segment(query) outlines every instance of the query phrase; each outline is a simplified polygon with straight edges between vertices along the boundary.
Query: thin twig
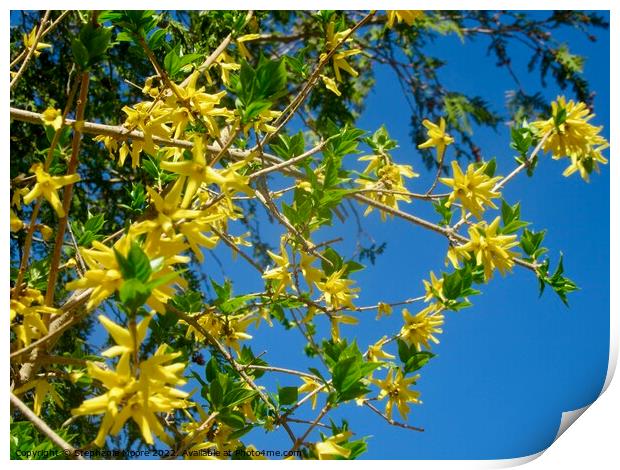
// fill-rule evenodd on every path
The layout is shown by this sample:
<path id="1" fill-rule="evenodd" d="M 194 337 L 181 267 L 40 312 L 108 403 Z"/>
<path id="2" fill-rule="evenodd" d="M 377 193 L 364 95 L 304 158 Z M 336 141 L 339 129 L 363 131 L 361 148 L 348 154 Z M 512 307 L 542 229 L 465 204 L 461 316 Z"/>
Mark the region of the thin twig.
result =
<path id="1" fill-rule="evenodd" d="M 10 403 L 21 412 L 23 416 L 29 420 L 39 431 L 53 442 L 57 446 L 63 450 L 65 455 L 70 458 L 80 460 L 85 460 L 82 456 L 78 455 L 75 448 L 68 443 L 55 432 L 41 419 L 16 396 L 11 391 L 10 396 Z"/>
<path id="2" fill-rule="evenodd" d="M 44 15 L 39 25 L 34 41 L 33 45 L 29 48 L 23 63 L 13 78 L 10 83 L 10 89 L 12 89 L 21 77 L 25 71 L 29 63 L 32 56 L 33 56 L 40 39 L 43 32 L 44 26 L 48 20 L 51 10 L 47 10 Z"/>
<path id="3" fill-rule="evenodd" d="M 45 299 L 46 305 L 50 306 L 53 304 L 55 293 L 55 288 L 65 232 L 68 221 L 73 191 L 74 183 L 66 185 L 63 189 L 63 202 L 64 216 L 59 219 L 55 240 L 54 249 L 51 257 L 49 274 Z M 88 95 L 89 81 L 89 72 L 83 72 L 81 76 L 80 93 L 77 104 L 76 115 L 76 121 L 83 122 Z M 74 132 L 72 142 L 72 151 L 66 174 L 71 176 L 77 172 L 82 135 L 79 128 L 74 126 Z"/>
<path id="4" fill-rule="evenodd" d="M 391 425 L 419 432 L 424 432 L 423 428 L 412 426 L 405 423 L 399 422 L 389 418 L 377 408 L 373 404 L 366 400 L 363 404 L 380 416 L 385 420 Z"/>

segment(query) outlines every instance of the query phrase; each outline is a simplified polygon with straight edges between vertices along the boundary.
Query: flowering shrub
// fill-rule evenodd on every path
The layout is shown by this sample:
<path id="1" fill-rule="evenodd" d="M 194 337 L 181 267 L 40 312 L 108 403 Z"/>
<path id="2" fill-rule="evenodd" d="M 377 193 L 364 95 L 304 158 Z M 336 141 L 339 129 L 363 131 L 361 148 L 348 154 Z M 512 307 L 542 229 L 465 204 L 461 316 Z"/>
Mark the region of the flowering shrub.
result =
<path id="1" fill-rule="evenodd" d="M 338 406 L 353 401 L 393 425 L 420 432 L 407 421 L 414 406 L 423 406 L 417 384 L 453 311 L 468 308 L 497 270 L 505 276 L 515 269 L 527 269 L 565 302 L 577 285 L 564 276 L 561 258 L 554 272 L 543 244 L 545 231 L 529 231 L 518 206 L 503 199 L 502 188 L 521 172 L 534 172 L 538 158 L 568 159 L 565 177 L 577 172 L 585 181 L 607 161 L 602 154 L 608 145 L 587 103 L 558 97 L 547 112 L 517 112 L 510 145 L 518 154 L 516 166 L 478 158 L 448 161 L 452 145 L 462 154 L 466 128 L 454 111 L 467 98 L 450 95 L 438 116 L 428 105 L 429 119 L 419 119 L 418 146 L 438 172 L 427 192 L 415 193 L 408 188 L 424 169 L 392 157 L 398 143 L 389 136 L 389 123 L 373 132 L 357 129 L 344 109 L 361 100 L 368 57 L 385 57 L 389 39 L 409 43 L 429 32 L 464 34 L 455 19 L 450 27 L 444 13 L 413 11 L 369 12 L 363 15 L 344 12 L 303 13 L 290 25 L 276 15 L 282 27 L 269 32 L 268 12 L 213 12 L 206 16 L 216 43 L 190 45 L 193 29 L 176 16 L 147 11 L 63 12 L 52 23 L 49 12 L 16 42 L 11 90 L 19 90 L 27 70 L 36 68 L 57 45 L 41 41 L 68 20 L 77 33 L 71 44 L 72 74 L 64 101 L 38 98 L 30 109 L 11 108 L 11 119 L 39 129 L 47 138 L 47 149 L 25 156 L 30 173 L 13 177 L 10 213 L 14 269 L 10 289 L 12 403 L 32 407 L 34 424 L 49 420 L 54 444 L 105 447 L 124 437 L 133 445 L 166 445 L 175 456 L 205 456 L 205 450 L 252 450 L 250 430 L 285 431 L 303 459 L 355 458 L 365 451 L 366 439 L 343 423 L 321 423 Z M 376 210 L 386 225 L 399 218 L 447 239 L 446 262 L 395 303 L 358 304 L 363 285 L 356 280 L 358 270 L 373 269 L 343 255 L 336 241 L 319 242 L 325 229 L 341 218 L 345 201 L 356 201 L 367 215 Z M 116 91 L 136 99 L 122 106 L 121 122 L 104 123 L 88 108 L 95 102 L 109 66 L 110 76 L 124 71 L 117 48 L 151 66 L 141 83 L 125 83 Z M 315 364 L 307 370 L 285 369 L 252 350 L 253 338 L 278 324 L 302 333 L 306 354 Z M 259 292 L 233 293 L 233 281 L 203 283 L 216 267 L 204 256 L 217 247 L 229 249 L 265 287 Z M 281 229 L 272 249 L 263 243 L 248 224 L 259 206 Z M 377 311 L 377 340 L 365 350 L 352 338 L 364 310 Z M 273 390 L 260 380 L 267 374 L 288 374 L 292 385 Z M 381 318 L 395 313 L 402 315 L 402 326 L 394 332 L 381 328 Z M 434 206 L 438 222 L 418 217 L 413 201 Z M 112 345 L 101 352 L 91 328 L 104 332 Z M 467 108 L 477 120 L 484 121 L 483 105 L 468 101 Z M 101 197 L 110 207 L 88 212 Z M 12 128 L 12 139 L 26 139 L 21 128 Z M 359 171 L 348 161 L 359 152 Z M 310 418 L 299 418 L 298 412 L 316 410 Z M 298 41 L 301 47 L 274 49 Z M 122 198 L 110 186 L 121 184 Z M 369 260 L 381 252 L 366 249 Z"/>

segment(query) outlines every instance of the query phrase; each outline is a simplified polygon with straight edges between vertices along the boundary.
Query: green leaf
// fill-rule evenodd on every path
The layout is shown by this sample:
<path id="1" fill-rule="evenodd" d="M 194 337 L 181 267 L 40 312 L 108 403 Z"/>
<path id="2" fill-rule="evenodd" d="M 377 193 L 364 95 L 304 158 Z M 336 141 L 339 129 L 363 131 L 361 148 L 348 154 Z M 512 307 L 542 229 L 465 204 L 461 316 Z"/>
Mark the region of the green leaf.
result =
<path id="1" fill-rule="evenodd" d="M 281 405 L 290 405 L 296 403 L 298 399 L 298 387 L 289 386 L 287 387 L 283 387 L 278 389 L 278 395 L 279 401 Z"/>
<path id="2" fill-rule="evenodd" d="M 127 306 L 131 312 L 136 312 L 138 308 L 145 304 L 150 296 L 152 291 L 150 287 L 146 285 L 138 279 L 133 278 L 124 281 L 119 288 L 119 295 L 121 302 Z"/>
<path id="3" fill-rule="evenodd" d="M 89 55 L 88 51 L 84 45 L 78 38 L 74 38 L 71 43 L 73 56 L 75 63 L 83 70 L 88 68 Z"/>
<path id="4" fill-rule="evenodd" d="M 423 367 L 431 358 L 435 357 L 435 354 L 429 351 L 420 351 L 415 353 L 405 362 L 404 373 L 411 373 L 416 371 Z"/>
<path id="5" fill-rule="evenodd" d="M 246 424 L 245 417 L 239 412 L 234 412 L 226 411 L 220 413 L 217 417 L 218 420 L 231 427 L 235 429 L 240 429 L 245 428 Z"/>
<path id="6" fill-rule="evenodd" d="M 326 275 L 328 276 L 335 272 L 340 270 L 343 266 L 343 260 L 341 256 L 333 249 L 331 247 L 327 247 L 322 253 L 323 257 L 327 259 L 331 264 L 325 261 L 326 260 L 321 260 L 321 266 Z"/>
<path id="7" fill-rule="evenodd" d="M 226 393 L 223 399 L 223 406 L 229 407 L 231 408 L 239 404 L 243 403 L 252 399 L 258 393 L 254 390 L 250 390 L 239 387 L 230 391 Z"/>

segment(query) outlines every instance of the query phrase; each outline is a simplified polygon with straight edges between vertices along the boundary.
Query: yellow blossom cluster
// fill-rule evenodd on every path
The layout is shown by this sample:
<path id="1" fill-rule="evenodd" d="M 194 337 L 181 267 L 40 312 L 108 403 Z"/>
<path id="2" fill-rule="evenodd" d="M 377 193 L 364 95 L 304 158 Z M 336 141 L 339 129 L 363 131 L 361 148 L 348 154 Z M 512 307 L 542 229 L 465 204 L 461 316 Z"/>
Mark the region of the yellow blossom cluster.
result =
<path id="1" fill-rule="evenodd" d="M 56 314 L 59 310 L 45 305 L 44 297 L 40 291 L 36 289 L 27 287 L 18 290 L 16 286 L 10 290 L 10 316 L 11 330 L 16 335 L 18 347 L 29 346 L 32 341 L 39 339 L 48 333 L 48 323 L 49 316 Z"/>
<path id="2" fill-rule="evenodd" d="M 485 279 L 488 280 L 492 277 L 493 272 L 496 268 L 503 274 L 512 269 L 517 254 L 509 250 L 519 244 L 516 235 L 503 235 L 498 233 L 500 220 L 500 217 L 496 217 L 490 225 L 486 221 L 482 221 L 470 227 L 468 231 L 470 237 L 468 242 L 464 244 L 450 248 L 448 252 L 448 260 L 452 263 L 454 267 L 458 267 L 461 260 L 475 259 L 476 264 L 483 267 Z"/>
<path id="3" fill-rule="evenodd" d="M 78 408 L 71 410 L 74 416 L 91 415 L 103 415 L 98 433 L 94 443 L 99 446 L 103 446 L 107 435 L 117 435 L 129 419 L 133 420 L 139 428 L 145 443 L 153 445 L 155 437 L 167 443 L 172 442 L 158 418 L 158 413 L 167 413 L 190 406 L 187 393 L 176 388 L 187 383 L 182 375 L 186 364 L 172 361 L 181 356 L 180 352 L 169 353 L 167 344 L 161 344 L 153 355 L 143 360 L 139 359 L 139 348 L 145 337 L 151 317 L 147 316 L 138 324 L 126 329 L 100 314 L 99 319 L 116 344 L 101 354 L 106 357 L 120 357 L 114 370 L 101 367 L 92 362 L 87 363 L 88 375 L 101 383 L 106 390 L 104 394 L 85 400 Z"/>
<path id="4" fill-rule="evenodd" d="M 387 17 L 386 26 L 388 28 L 393 28 L 395 24 L 398 24 L 404 22 L 409 26 L 412 26 L 415 22 L 415 21 L 424 17 L 424 12 L 421 10 L 387 10 L 386 13 Z"/>
<path id="5" fill-rule="evenodd" d="M 468 165 L 466 172 L 463 172 L 457 162 L 453 161 L 451 165 L 453 172 L 453 178 L 438 178 L 442 183 L 452 188 L 452 190 L 445 207 L 449 207 L 457 200 L 461 203 L 464 216 L 466 210 L 470 211 L 474 216 L 481 219 L 485 204 L 493 208 L 497 208 L 492 199 L 501 197 L 501 193 L 494 190 L 495 186 L 502 178 L 499 176 L 491 177 L 486 174 L 486 163 L 477 167 L 473 164 Z"/>
<path id="6" fill-rule="evenodd" d="M 87 304 L 89 310 L 93 309 L 110 296 L 119 290 L 125 281 L 122 276 L 117 254 L 127 256 L 132 243 L 136 238 L 131 235 L 123 235 L 111 248 L 98 241 L 93 241 L 91 249 L 80 248 L 80 253 L 89 269 L 84 274 L 82 278 L 69 282 L 66 286 L 67 290 L 83 289 L 92 288 L 93 290 Z M 146 302 L 148 306 L 161 313 L 165 313 L 165 305 L 174 293 L 174 283 L 184 287 L 187 283 L 181 278 L 174 276 L 173 265 L 180 263 L 187 263 L 189 258 L 179 254 L 187 248 L 178 235 L 173 239 L 165 239 L 161 238 L 147 241 L 142 247 L 143 251 L 158 269 L 151 275 L 151 280 L 165 280 L 162 284 L 157 285 Z"/>
<path id="7" fill-rule="evenodd" d="M 411 198 L 404 183 L 404 178 L 414 178 L 420 175 L 415 173 L 411 165 L 395 164 L 389 155 L 384 154 L 364 156 L 358 159 L 361 161 L 369 161 L 368 165 L 362 173 L 362 177 L 355 181 L 363 192 L 370 198 L 378 202 L 394 209 L 398 209 L 398 202 L 403 201 L 408 203 L 411 202 Z M 373 210 L 373 206 L 369 205 L 365 211 L 364 215 L 368 215 Z M 386 220 L 386 211 L 380 210 L 382 221 Z"/>
<path id="8" fill-rule="evenodd" d="M 596 127 L 589 122 L 595 115 L 591 113 L 586 104 L 582 102 L 577 103 L 572 100 L 566 102 L 565 96 L 560 96 L 551 105 L 551 115 L 549 119 L 532 122 L 530 126 L 540 138 L 546 137 L 543 147 L 544 151 L 551 152 L 553 159 L 569 158 L 571 163 L 562 174 L 567 177 L 578 171 L 585 181 L 589 181 L 589 174 L 594 170 L 599 171 L 599 164 L 607 164 L 607 159 L 600 153 L 609 146 L 607 140 L 600 135 L 603 126 Z"/>

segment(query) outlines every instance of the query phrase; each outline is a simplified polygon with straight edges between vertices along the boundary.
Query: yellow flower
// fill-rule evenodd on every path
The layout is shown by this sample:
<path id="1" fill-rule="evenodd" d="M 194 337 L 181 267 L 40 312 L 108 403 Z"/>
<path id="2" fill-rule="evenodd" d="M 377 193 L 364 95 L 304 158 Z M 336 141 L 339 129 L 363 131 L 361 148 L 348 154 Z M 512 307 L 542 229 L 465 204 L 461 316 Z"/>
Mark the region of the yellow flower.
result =
<path id="1" fill-rule="evenodd" d="M 377 314 L 376 319 L 378 320 L 384 316 L 388 316 L 391 315 L 392 311 L 392 306 L 386 303 L 380 302 L 379 302 L 377 306 Z"/>
<path id="2" fill-rule="evenodd" d="M 24 224 L 22 220 L 17 216 L 13 210 L 14 209 L 10 209 L 10 231 L 13 232 L 17 232 L 21 230 L 24 226 Z"/>
<path id="3" fill-rule="evenodd" d="M 426 119 L 422 123 L 427 129 L 428 140 L 417 146 L 421 149 L 435 147 L 437 151 L 438 162 L 442 160 L 446 147 L 454 142 L 454 138 L 453 138 L 445 132 L 446 125 L 444 117 L 440 118 L 439 126 Z"/>
<path id="4" fill-rule="evenodd" d="M 299 393 L 311 393 L 324 386 L 323 384 L 309 377 L 301 376 L 301 380 L 305 383 L 297 389 Z M 311 400 L 311 404 L 313 411 L 316 407 L 319 393 L 315 393 L 310 400 Z"/>
<path id="5" fill-rule="evenodd" d="M 317 288 L 322 292 L 326 303 L 333 309 L 347 308 L 354 309 L 355 307 L 352 301 L 353 299 L 358 297 L 356 293 L 361 289 L 357 288 L 351 288 L 355 281 L 341 277 L 344 275 L 346 267 L 344 267 L 339 270 L 334 272 L 325 279 L 327 280 L 316 283 Z"/>
<path id="6" fill-rule="evenodd" d="M 347 58 L 362 53 L 361 49 L 357 49 L 341 50 L 335 53 L 332 57 L 332 62 L 335 78 L 337 82 L 342 82 L 340 71 L 342 69 L 354 77 L 358 77 L 358 72 L 349 65 L 345 59 Z M 338 47 L 345 37 L 349 34 L 351 30 L 347 29 L 336 33 L 334 20 L 328 24 L 327 29 L 326 48 L 328 52 Z M 322 53 L 319 59 L 323 60 L 327 55 L 327 53 Z"/>
<path id="7" fill-rule="evenodd" d="M 40 339 L 48 333 L 48 329 L 41 315 L 52 315 L 58 313 L 57 309 L 44 305 L 44 298 L 40 291 L 30 288 L 22 288 L 17 296 L 15 288 L 10 291 L 10 328 L 16 335 L 18 346 L 22 347 L 29 346 L 33 340 Z"/>
<path id="8" fill-rule="evenodd" d="M 120 432 L 127 420 L 132 419 L 138 426 L 145 442 L 152 445 L 154 441 L 153 435 L 165 442 L 171 444 L 171 440 L 165 431 L 156 413 L 171 413 L 176 409 L 189 407 L 190 403 L 186 401 L 188 394 L 176 388 L 187 383 L 181 376 L 187 364 L 170 362 L 181 356 L 181 352 L 167 353 L 168 345 L 162 344 L 150 358 L 133 364 L 132 356 L 129 350 L 129 344 L 138 346 L 144 336 L 146 327 L 141 326 L 149 320 L 144 319 L 137 328 L 144 328 L 134 338 L 129 331 L 108 320 L 104 325 L 121 343 L 107 351 L 109 356 L 121 354 L 115 370 L 101 368 L 93 362 L 87 361 L 88 375 L 101 382 L 107 390 L 104 394 L 85 400 L 78 408 L 71 410 L 74 416 L 102 414 L 100 428 L 94 442 L 98 446 L 104 446 L 107 434 L 116 435 Z"/>
<path id="9" fill-rule="evenodd" d="M 384 344 L 388 342 L 387 336 L 384 336 L 372 345 L 368 347 L 367 355 L 368 361 L 373 362 L 381 362 L 381 359 L 392 359 L 396 357 L 391 354 L 387 353 L 382 349 Z"/>
<path id="10" fill-rule="evenodd" d="M 355 182 L 360 185 L 366 195 L 373 200 L 398 210 L 398 201 L 412 202 L 404 183 L 404 178 L 413 178 L 419 176 L 410 165 L 395 164 L 388 155 L 383 154 L 381 155 L 373 155 L 361 157 L 359 161 L 371 161 L 362 174 L 367 175 L 374 174 L 377 179 L 370 177 L 357 179 Z M 369 205 L 363 215 L 367 215 L 373 210 L 373 206 Z M 385 221 L 387 215 L 385 211 L 380 210 L 382 220 Z"/>
<path id="11" fill-rule="evenodd" d="M 411 315 L 406 307 L 402 311 L 404 323 L 399 335 L 405 342 L 411 345 L 414 345 L 419 352 L 423 347 L 430 349 L 429 340 L 438 345 L 439 341 L 434 335 L 443 333 L 441 327 L 444 321 L 444 317 L 436 304 L 431 304 L 415 315 Z"/>
<path id="12" fill-rule="evenodd" d="M 241 65 L 235 62 L 231 56 L 223 50 L 222 52 L 213 63 L 212 67 L 219 66 L 221 79 L 223 84 L 227 86 L 230 85 L 230 71 L 235 71 L 240 69 Z M 211 86 L 213 82 L 211 76 L 207 73 L 205 73 L 208 82 Z"/>
<path id="13" fill-rule="evenodd" d="M 325 75 L 320 75 L 320 77 L 324 83 L 327 89 L 333 92 L 337 96 L 341 96 L 341 93 L 338 88 L 335 80 Z"/>
<path id="14" fill-rule="evenodd" d="M 149 323 L 152 317 L 147 315 L 136 327 L 135 336 L 130 328 L 124 328 L 103 315 L 99 315 L 97 318 L 117 344 L 102 352 L 101 356 L 112 358 L 122 354 L 133 353 L 145 338 Z"/>
<path id="15" fill-rule="evenodd" d="M 263 279 L 276 281 L 277 283 L 275 287 L 274 296 L 278 296 L 282 292 L 289 286 L 294 287 L 292 281 L 291 273 L 289 272 L 290 264 L 284 238 L 282 238 L 280 245 L 280 256 L 268 250 L 268 254 L 277 265 L 272 268 L 268 269 L 262 274 Z"/>
<path id="16" fill-rule="evenodd" d="M 470 238 L 468 242 L 462 245 L 450 248 L 448 252 L 448 258 L 456 268 L 460 259 L 469 259 L 473 256 L 478 266 L 483 266 L 484 270 L 485 279 L 489 280 L 492 276 L 493 271 L 496 267 L 503 274 L 512 269 L 516 253 L 509 251 L 510 248 L 518 245 L 518 243 L 516 235 L 497 235 L 500 221 L 500 217 L 497 217 L 489 226 L 485 220 L 469 228 L 469 232 Z"/>
<path id="17" fill-rule="evenodd" d="M 603 137 L 598 137 L 592 140 L 596 146 L 592 145 L 587 153 L 572 153 L 569 157 L 572 163 L 563 171 L 563 176 L 567 177 L 578 171 L 583 180 L 589 183 L 589 175 L 593 170 L 600 172 L 598 164 L 600 163 L 605 164 L 609 161 L 600 152 L 610 146 Z"/>
<path id="18" fill-rule="evenodd" d="M 590 112 L 585 103 L 581 102 L 575 103 L 572 99 L 567 103 L 564 96 L 559 96 L 551 105 L 552 110 L 551 117 L 546 120 L 532 122 L 530 126 L 534 129 L 538 136 L 542 138 L 545 134 L 550 133 L 543 146 L 543 151 L 552 153 L 553 158 L 558 159 L 576 153 L 584 153 L 588 151 L 591 140 L 601 131 L 603 127 L 596 127 L 587 122 L 595 116 Z"/>
<path id="19" fill-rule="evenodd" d="M 386 404 L 385 413 L 388 418 L 392 420 L 393 408 L 395 404 L 403 419 L 407 421 L 407 416 L 410 410 L 408 403 L 420 404 L 420 392 L 408 389 L 410 385 L 415 385 L 420 376 L 419 374 L 407 379 L 399 368 L 394 378 L 393 375 L 393 369 L 389 369 L 385 380 L 371 379 L 371 382 L 380 388 L 380 391 L 377 398 L 380 400 L 387 397 L 388 400 Z"/>
<path id="20" fill-rule="evenodd" d="M 40 417 L 43 403 L 48 394 L 53 401 L 59 408 L 63 408 L 63 401 L 61 396 L 56 391 L 53 385 L 47 379 L 43 378 L 44 379 L 37 379 L 33 380 L 13 391 L 17 396 L 34 388 L 34 393 L 33 410 L 36 415 Z"/>
<path id="21" fill-rule="evenodd" d="M 351 454 L 351 450 L 339 445 L 350 438 L 353 434 L 351 431 L 346 431 L 325 439 L 321 442 L 317 442 L 314 446 L 315 453 L 319 460 L 333 460 L 341 458 L 347 459 Z"/>
<path id="22" fill-rule="evenodd" d="M 192 219 L 201 215 L 201 211 L 180 208 L 181 196 L 185 181 L 185 177 L 180 177 L 176 181 L 168 193 L 163 197 L 150 187 L 146 188 L 148 193 L 157 213 L 157 218 L 143 221 L 132 226 L 132 233 L 137 234 L 148 232 L 157 231 L 158 237 L 163 233 L 170 236 L 174 236 L 174 224 L 182 219 Z"/>
<path id="23" fill-rule="evenodd" d="M 131 237 L 123 236 L 111 248 L 98 241 L 93 241 L 91 249 L 80 248 L 80 252 L 89 268 L 84 274 L 82 278 L 69 282 L 66 286 L 67 290 L 94 288 L 87 304 L 87 309 L 92 310 L 121 287 L 123 280 L 114 250 L 126 257 L 131 245 Z M 143 251 L 152 260 L 163 258 L 163 264 L 158 271 L 152 274 L 151 280 L 167 277 L 174 272 L 170 265 L 189 262 L 189 258 L 177 254 L 186 248 L 186 245 L 176 240 L 158 238 L 153 242 L 149 242 L 148 238 Z M 174 292 L 173 284 L 183 285 L 184 281 L 179 278 L 173 278 L 153 289 L 146 303 L 152 308 L 161 313 L 165 313 L 165 305 Z"/>
<path id="24" fill-rule="evenodd" d="M 248 34 L 241 36 L 236 39 L 237 45 L 239 49 L 240 54 L 248 61 L 252 59 L 252 56 L 246 47 L 245 42 L 253 41 L 260 38 L 260 34 Z"/>
<path id="25" fill-rule="evenodd" d="M 359 323 L 358 319 L 354 317 L 349 315 L 335 314 L 331 314 L 329 318 L 331 323 L 331 332 L 332 340 L 336 342 L 340 340 L 340 331 L 339 327 L 341 323 L 344 324 L 354 325 Z"/>
<path id="26" fill-rule="evenodd" d="M 432 270 L 430 273 L 430 281 L 422 280 L 425 287 L 425 294 L 424 301 L 427 302 L 431 300 L 436 297 L 439 301 L 444 301 L 446 300 L 443 294 L 443 277 L 437 278 Z"/>
<path id="27" fill-rule="evenodd" d="M 237 316 L 229 316 L 219 315 L 211 311 L 207 311 L 198 315 L 197 323 L 210 335 L 217 340 L 223 340 L 227 346 L 232 348 L 239 353 L 240 349 L 239 341 L 253 339 L 246 331 L 251 323 L 257 320 L 252 312 L 252 314 Z M 202 341 L 205 337 L 200 330 L 189 324 L 186 336 L 194 335 L 194 339 Z"/>
<path id="28" fill-rule="evenodd" d="M 24 46 L 28 49 L 32 49 L 35 45 L 35 41 L 37 34 L 36 27 L 31 30 L 31 32 L 27 34 L 23 34 L 23 40 Z M 35 50 L 33 52 L 34 57 L 38 57 L 43 49 L 52 48 L 52 44 L 44 43 L 39 41 L 36 44 Z"/>
<path id="29" fill-rule="evenodd" d="M 248 186 L 249 178 L 238 173 L 237 171 L 247 164 L 243 161 L 234 163 L 222 170 L 218 170 L 212 167 L 207 163 L 202 138 L 199 137 L 194 140 L 194 145 L 192 150 L 193 160 L 170 162 L 164 161 L 160 163 L 162 169 L 187 177 L 187 184 L 181 206 L 183 209 L 189 207 L 193 197 L 203 184 L 217 184 L 225 195 L 236 191 L 243 192 L 249 195 L 253 195 L 253 190 Z"/>
<path id="30" fill-rule="evenodd" d="M 442 183 L 452 188 L 452 192 L 448 198 L 446 205 L 448 207 L 458 199 L 461 203 L 463 207 L 463 211 L 468 210 L 475 216 L 480 219 L 484 210 L 485 204 L 493 208 L 498 208 L 491 199 L 501 197 L 501 193 L 494 191 L 495 184 L 502 179 L 498 176 L 492 178 L 485 174 L 486 165 L 483 165 L 476 169 L 474 164 L 469 164 L 464 174 L 456 161 L 452 161 L 453 178 L 438 178 Z"/>
<path id="31" fill-rule="evenodd" d="M 42 119 L 44 124 L 47 125 L 52 126 L 55 131 L 61 128 L 63 119 L 62 118 L 62 113 L 59 109 L 55 109 L 49 106 L 42 114 Z"/>
<path id="32" fill-rule="evenodd" d="M 42 164 L 38 163 L 32 166 L 30 171 L 35 173 L 37 182 L 30 192 L 23 197 L 23 203 L 30 204 L 33 200 L 42 196 L 50 203 L 57 214 L 60 218 L 64 217 L 65 213 L 61 202 L 58 195 L 57 190 L 67 185 L 72 184 L 80 180 L 79 175 L 75 174 L 63 176 L 52 176 L 45 171 Z"/>
<path id="33" fill-rule="evenodd" d="M 421 10 L 387 10 L 386 13 L 387 17 L 386 26 L 392 29 L 395 23 L 400 23 L 404 21 L 408 26 L 412 26 L 416 20 L 424 16 L 424 12 Z"/>
<path id="34" fill-rule="evenodd" d="M 311 255 L 309 255 L 302 251 L 300 257 L 299 266 L 311 292 L 313 290 L 313 286 L 323 278 L 324 274 L 322 270 L 314 267 L 312 265 L 316 258 Z"/>

